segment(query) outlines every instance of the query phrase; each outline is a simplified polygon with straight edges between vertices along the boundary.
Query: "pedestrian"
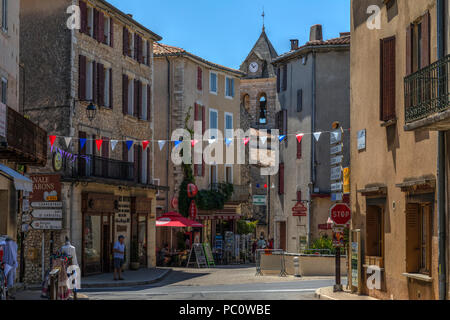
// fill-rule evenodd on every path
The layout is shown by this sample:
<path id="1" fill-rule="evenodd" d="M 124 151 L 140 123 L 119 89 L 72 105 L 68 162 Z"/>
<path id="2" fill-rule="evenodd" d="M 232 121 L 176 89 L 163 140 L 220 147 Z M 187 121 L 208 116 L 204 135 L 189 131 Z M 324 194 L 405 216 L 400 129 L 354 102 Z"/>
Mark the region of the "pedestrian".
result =
<path id="1" fill-rule="evenodd" d="M 267 244 L 265 240 L 263 234 L 262 236 L 261 234 L 260 239 L 257 244 L 258 249 L 266 249 Z"/>
<path id="2" fill-rule="evenodd" d="M 268 246 L 268 250 L 269 249 L 273 250 L 274 246 L 273 248 L 274 244 L 274 239 L 270 239 Z"/>
<path id="3" fill-rule="evenodd" d="M 124 261 L 125 244 L 124 243 L 124 236 L 121 235 L 118 237 L 118 241 L 114 244 L 113 250 L 114 260 L 114 279 L 115 281 L 120 280 L 124 280 L 121 276 L 121 271 Z M 117 276 L 118 273 L 118 278 Z"/>

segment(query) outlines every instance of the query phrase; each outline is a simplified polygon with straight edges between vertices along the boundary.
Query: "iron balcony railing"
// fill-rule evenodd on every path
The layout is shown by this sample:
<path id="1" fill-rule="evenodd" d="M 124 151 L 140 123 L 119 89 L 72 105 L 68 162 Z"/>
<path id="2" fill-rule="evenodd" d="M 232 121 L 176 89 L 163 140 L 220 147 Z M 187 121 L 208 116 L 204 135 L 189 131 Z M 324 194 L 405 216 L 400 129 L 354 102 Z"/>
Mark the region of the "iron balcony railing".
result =
<path id="1" fill-rule="evenodd" d="M 408 123 L 423 119 L 429 116 L 449 109 L 449 88 L 448 86 L 450 55 L 448 55 L 440 60 L 404 78 L 405 100 L 405 121 Z"/>
<path id="2" fill-rule="evenodd" d="M 26 118 L 21 114 L 10 107 L 6 107 L 6 141 L 0 144 L 0 159 L 6 159 L 23 164 L 35 165 L 40 166 L 45 166 L 47 161 L 47 132 L 30 120 Z"/>
<path id="3" fill-rule="evenodd" d="M 233 192 L 229 201 L 234 202 L 244 202 L 249 201 L 250 193 L 250 189 L 249 185 L 237 185 L 233 184 Z M 221 186 L 227 185 L 224 183 L 213 183 L 209 186 L 211 190 L 220 190 Z"/>
<path id="4" fill-rule="evenodd" d="M 74 162 L 72 167 L 71 174 L 72 178 L 98 178 L 111 179 L 125 181 L 135 181 L 134 167 L 134 163 L 117 160 L 95 156 L 88 156 L 89 160 L 87 162 L 85 158 L 78 158 L 78 160 Z"/>

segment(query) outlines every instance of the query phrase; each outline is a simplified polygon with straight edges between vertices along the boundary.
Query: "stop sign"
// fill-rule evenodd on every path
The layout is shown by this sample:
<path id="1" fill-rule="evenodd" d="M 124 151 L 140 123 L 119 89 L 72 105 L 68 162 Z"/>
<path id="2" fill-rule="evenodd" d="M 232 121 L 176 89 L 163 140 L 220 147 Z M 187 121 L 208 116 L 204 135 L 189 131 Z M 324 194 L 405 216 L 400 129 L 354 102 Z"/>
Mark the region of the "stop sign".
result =
<path id="1" fill-rule="evenodd" d="M 351 217 L 351 211 L 350 207 L 346 204 L 334 204 L 330 209 L 330 216 L 333 222 L 337 225 L 345 225 L 350 221 Z"/>

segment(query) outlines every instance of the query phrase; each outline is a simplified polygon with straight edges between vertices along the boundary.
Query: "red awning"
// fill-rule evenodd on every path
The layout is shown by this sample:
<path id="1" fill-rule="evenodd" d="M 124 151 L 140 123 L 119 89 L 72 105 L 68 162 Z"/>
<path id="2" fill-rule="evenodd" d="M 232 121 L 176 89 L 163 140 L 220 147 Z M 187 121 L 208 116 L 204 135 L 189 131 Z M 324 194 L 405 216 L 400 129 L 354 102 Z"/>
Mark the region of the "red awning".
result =
<path id="1" fill-rule="evenodd" d="M 204 227 L 203 225 L 198 222 L 191 220 L 188 219 L 175 212 L 170 212 L 164 214 L 156 220 L 156 227 L 190 227 L 199 228 Z"/>

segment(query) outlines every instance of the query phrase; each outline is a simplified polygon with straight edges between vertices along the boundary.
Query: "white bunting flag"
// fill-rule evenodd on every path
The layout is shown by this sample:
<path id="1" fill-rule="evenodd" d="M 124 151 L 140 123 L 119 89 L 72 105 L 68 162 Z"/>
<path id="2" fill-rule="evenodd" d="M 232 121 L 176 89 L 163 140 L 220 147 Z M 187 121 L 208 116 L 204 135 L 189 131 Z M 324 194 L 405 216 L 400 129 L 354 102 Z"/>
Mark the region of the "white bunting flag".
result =
<path id="1" fill-rule="evenodd" d="M 322 133 L 323 132 L 316 132 L 313 134 L 317 142 L 318 142 Z"/>
<path id="2" fill-rule="evenodd" d="M 266 144 L 267 140 L 267 136 L 263 136 L 259 138 L 261 139 L 260 140 L 263 145 Z"/>
<path id="3" fill-rule="evenodd" d="M 66 137 L 64 138 L 66 145 L 66 146 L 68 149 L 71 142 L 72 138 L 73 137 Z"/>
<path id="4" fill-rule="evenodd" d="M 208 139 L 209 144 L 212 144 L 216 142 L 216 139 Z"/>
<path id="5" fill-rule="evenodd" d="M 110 143 L 111 143 L 111 147 L 112 151 L 114 151 L 118 143 L 118 140 L 111 140 Z"/>
<path id="6" fill-rule="evenodd" d="M 166 142 L 163 140 L 159 140 L 158 143 L 160 151 L 162 151 L 162 150 L 164 147 Z"/>

